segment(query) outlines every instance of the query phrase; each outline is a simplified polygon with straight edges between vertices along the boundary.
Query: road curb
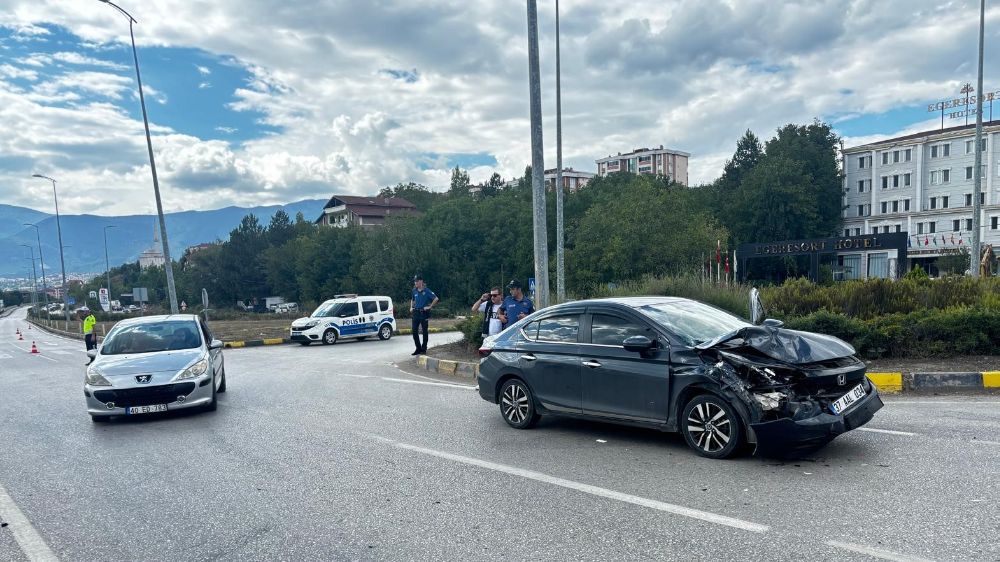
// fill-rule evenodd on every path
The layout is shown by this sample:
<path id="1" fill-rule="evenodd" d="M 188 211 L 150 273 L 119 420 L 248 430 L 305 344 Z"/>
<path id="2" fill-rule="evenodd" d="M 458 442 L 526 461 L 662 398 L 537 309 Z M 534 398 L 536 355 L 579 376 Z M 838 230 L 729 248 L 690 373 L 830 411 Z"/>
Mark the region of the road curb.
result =
<path id="1" fill-rule="evenodd" d="M 457 377 L 467 379 L 475 379 L 478 374 L 478 363 L 467 362 L 441 359 L 426 355 L 420 355 L 417 359 L 417 365 L 423 369 L 438 374 Z"/>
<path id="2" fill-rule="evenodd" d="M 1000 390 L 1000 371 L 990 371 L 986 372 L 867 372 L 869 378 L 882 393 L 894 394 L 901 393 L 956 392 L 988 392 Z"/>
<path id="3" fill-rule="evenodd" d="M 230 341 L 224 342 L 224 348 L 234 348 L 255 347 L 271 345 L 279 345 L 293 342 L 288 338 L 265 338 L 267 339 L 255 340 L 248 340 Z"/>

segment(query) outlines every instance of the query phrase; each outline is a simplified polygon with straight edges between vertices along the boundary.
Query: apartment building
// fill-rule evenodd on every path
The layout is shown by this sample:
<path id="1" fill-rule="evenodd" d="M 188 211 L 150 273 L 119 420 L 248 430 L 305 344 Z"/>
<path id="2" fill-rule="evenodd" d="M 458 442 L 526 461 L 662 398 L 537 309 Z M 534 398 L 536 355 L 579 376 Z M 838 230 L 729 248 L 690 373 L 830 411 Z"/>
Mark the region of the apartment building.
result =
<path id="1" fill-rule="evenodd" d="M 970 245 L 972 239 L 975 142 L 975 125 L 962 125 L 903 136 L 843 150 L 844 180 L 844 236 L 903 232 L 908 234 L 907 254 L 912 263 L 921 263 Z M 1000 119 L 984 123 L 984 135 L 978 150 L 982 151 L 981 240 L 1000 249 L 1000 127 Z"/>
<path id="2" fill-rule="evenodd" d="M 594 173 L 578 171 L 571 168 L 564 168 L 562 174 L 562 180 L 564 189 L 572 193 L 578 191 L 588 183 L 592 179 L 596 176 Z M 552 190 L 557 178 L 557 169 L 554 168 L 545 170 L 544 175 L 545 184 L 547 190 Z"/>
<path id="3" fill-rule="evenodd" d="M 685 152 L 665 148 L 661 144 L 659 148 L 640 148 L 625 154 L 621 153 L 596 160 L 598 168 L 597 176 L 605 176 L 613 172 L 625 171 L 633 173 L 663 175 L 680 184 L 689 185 L 688 176 L 688 162 L 690 154 Z"/>

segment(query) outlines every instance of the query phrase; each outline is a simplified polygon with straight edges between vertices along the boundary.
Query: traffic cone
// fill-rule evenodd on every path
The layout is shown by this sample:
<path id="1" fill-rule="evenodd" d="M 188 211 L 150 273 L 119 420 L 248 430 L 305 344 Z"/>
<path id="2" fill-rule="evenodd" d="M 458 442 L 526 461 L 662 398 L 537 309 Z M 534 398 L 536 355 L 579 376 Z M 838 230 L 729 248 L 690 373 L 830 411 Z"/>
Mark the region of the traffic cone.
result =
<path id="1" fill-rule="evenodd" d="M 19 331 L 18 333 L 18 339 L 19 341 L 23 341 L 23 336 Z"/>
<path id="2" fill-rule="evenodd" d="M 32 341 L 31 353 L 34 354 L 39 354 L 40 352 L 38 350 L 34 341 Z"/>
<path id="3" fill-rule="evenodd" d="M 19 329 L 20 328 L 16 329 L 16 335 L 20 336 L 20 334 L 21 334 Z"/>

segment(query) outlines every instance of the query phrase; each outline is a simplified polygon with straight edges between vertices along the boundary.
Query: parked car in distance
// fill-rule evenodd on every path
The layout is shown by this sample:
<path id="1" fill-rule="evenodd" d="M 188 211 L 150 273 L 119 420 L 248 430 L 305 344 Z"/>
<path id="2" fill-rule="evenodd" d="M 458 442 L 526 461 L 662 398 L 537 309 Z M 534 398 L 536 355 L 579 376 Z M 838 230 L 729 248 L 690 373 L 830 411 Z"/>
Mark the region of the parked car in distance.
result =
<path id="1" fill-rule="evenodd" d="M 710 458 L 727 458 L 752 445 L 759 454 L 801 453 L 821 447 L 840 434 L 866 424 L 883 405 L 875 386 L 866 378 L 866 367 L 849 344 L 831 336 L 783 329 L 780 321 L 766 320 L 759 326 L 704 303 L 663 296 L 575 301 L 539 310 L 483 342 L 478 380 L 481 398 L 499 405 L 502 416 L 509 426 L 523 430 L 534 425 L 542 414 L 564 415 L 680 432 L 693 451 Z M 750 310 L 763 311 L 758 298 Z"/>
<path id="2" fill-rule="evenodd" d="M 216 409 L 218 393 L 227 392 L 222 340 L 213 339 L 208 327 L 198 316 L 183 314 L 122 319 L 114 326 L 97 350 L 88 350 L 88 356 L 95 360 L 87 367 L 84 383 L 84 393 L 88 412 L 94 422 L 105 421 L 114 416 L 124 415 L 129 416 L 191 408 Z"/>
<path id="3" fill-rule="evenodd" d="M 298 312 L 298 307 L 297 303 L 284 303 L 276 305 L 274 312 L 283 314 L 292 313 Z"/>
<path id="4" fill-rule="evenodd" d="M 308 345 L 313 342 L 321 342 L 328 345 L 333 344 L 343 338 L 364 339 L 371 336 L 376 336 L 381 340 L 387 340 L 391 338 L 396 329 L 396 324 L 392 299 L 387 296 L 360 296 L 351 294 L 337 296 L 320 304 L 309 317 L 300 318 L 293 321 L 290 330 L 290 339 L 304 345 Z"/>

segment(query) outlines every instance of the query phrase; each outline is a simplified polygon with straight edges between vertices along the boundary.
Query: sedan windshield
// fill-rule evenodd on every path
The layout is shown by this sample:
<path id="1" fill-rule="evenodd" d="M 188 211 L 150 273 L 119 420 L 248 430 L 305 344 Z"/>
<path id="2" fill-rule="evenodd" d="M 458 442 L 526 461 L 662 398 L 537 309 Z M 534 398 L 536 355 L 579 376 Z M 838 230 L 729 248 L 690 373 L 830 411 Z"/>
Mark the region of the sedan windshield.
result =
<path id="1" fill-rule="evenodd" d="M 687 345 L 691 346 L 706 342 L 721 336 L 752 325 L 735 316 L 709 305 L 693 301 L 677 301 L 639 307 L 639 311 L 685 341 Z"/>
<path id="2" fill-rule="evenodd" d="M 100 351 L 102 355 L 117 355 L 168 351 L 198 348 L 201 344 L 201 339 L 198 334 L 199 327 L 196 323 L 188 321 L 163 321 L 131 325 L 118 328 L 112 332 L 102 346 Z"/>

